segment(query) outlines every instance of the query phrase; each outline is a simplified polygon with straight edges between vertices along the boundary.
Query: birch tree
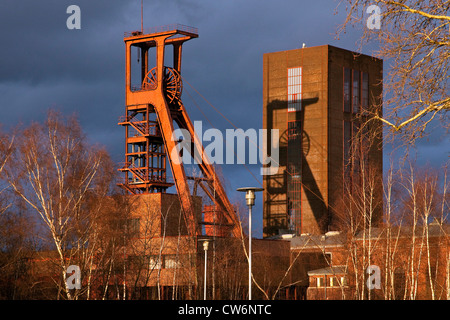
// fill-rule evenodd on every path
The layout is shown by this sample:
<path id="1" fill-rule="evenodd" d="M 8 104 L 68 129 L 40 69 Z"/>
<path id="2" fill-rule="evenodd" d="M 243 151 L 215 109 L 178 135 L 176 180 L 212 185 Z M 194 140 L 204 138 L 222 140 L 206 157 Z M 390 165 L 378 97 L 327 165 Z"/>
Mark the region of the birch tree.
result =
<path id="1" fill-rule="evenodd" d="M 111 182 L 105 173 L 111 172 L 111 163 L 107 154 L 104 150 L 94 146 L 89 146 L 77 120 L 73 117 L 64 117 L 55 111 L 50 111 L 44 124 L 34 123 L 22 131 L 15 139 L 9 162 L 5 168 L 5 174 L 8 182 L 14 191 L 32 210 L 38 217 L 48 234 L 53 246 L 56 251 L 62 292 L 67 299 L 77 298 L 79 292 L 71 290 L 67 283 L 67 269 L 72 263 L 77 264 L 75 259 L 80 259 L 82 252 L 91 244 L 87 241 L 96 241 L 88 236 L 93 227 L 92 222 L 97 211 L 91 206 L 94 202 L 90 200 L 97 195 L 105 196 Z"/>

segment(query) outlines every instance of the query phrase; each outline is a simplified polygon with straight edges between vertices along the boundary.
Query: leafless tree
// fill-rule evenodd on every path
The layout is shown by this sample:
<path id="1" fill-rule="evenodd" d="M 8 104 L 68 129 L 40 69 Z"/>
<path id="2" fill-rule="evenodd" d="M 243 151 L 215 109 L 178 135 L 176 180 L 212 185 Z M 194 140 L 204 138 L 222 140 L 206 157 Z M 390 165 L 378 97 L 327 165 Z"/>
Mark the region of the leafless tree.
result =
<path id="1" fill-rule="evenodd" d="M 384 299 L 389 300 L 396 299 L 397 295 L 396 294 L 396 261 L 398 256 L 399 242 L 399 234 L 400 228 L 395 228 L 395 226 L 401 226 L 401 220 L 396 220 L 395 215 L 396 208 L 395 193 L 395 180 L 396 172 L 392 163 L 391 163 L 383 184 L 384 202 L 384 239 L 383 248 L 385 257 L 384 260 L 384 268 L 383 268 L 385 276 L 384 287 Z"/>
<path id="2" fill-rule="evenodd" d="M 402 178 L 402 186 L 406 192 L 404 199 L 403 212 L 404 228 L 410 229 L 410 251 L 407 257 L 406 289 L 405 295 L 410 299 L 416 299 L 425 293 L 417 291 L 420 284 L 426 286 L 428 299 L 439 299 L 444 291 L 445 280 L 441 283 L 441 275 L 446 273 L 437 271 L 447 264 L 444 262 L 448 254 L 448 236 L 447 231 L 448 221 L 442 218 L 442 207 L 445 213 L 448 209 L 446 191 L 448 187 L 447 177 L 447 168 L 439 171 L 421 168 L 416 168 L 411 164 Z M 427 281 L 420 280 L 425 273 Z"/>
<path id="3" fill-rule="evenodd" d="M 68 266 L 73 263 L 77 264 L 82 261 L 92 261 L 93 250 L 92 246 L 95 241 L 91 236 L 95 226 L 95 217 L 99 209 L 98 204 L 102 204 L 112 182 L 112 173 L 113 167 L 108 155 L 104 150 L 96 146 L 89 146 L 75 117 L 65 117 L 54 111 L 50 111 L 44 124 L 34 123 L 25 129 L 15 138 L 11 153 L 10 160 L 5 167 L 5 176 L 12 189 L 37 215 L 50 236 L 51 241 L 57 253 L 58 272 L 61 276 L 61 288 L 67 299 L 77 298 L 79 291 L 72 292 L 66 283 Z"/>
<path id="4" fill-rule="evenodd" d="M 392 0 L 342 0 L 338 3 L 344 4 L 347 16 L 345 21 L 339 29 L 337 34 L 342 34 L 350 25 L 362 30 L 361 46 L 365 44 L 376 45 L 375 55 L 386 60 L 389 69 L 384 81 L 384 115 L 372 114 L 372 119 L 380 120 L 390 128 L 392 133 L 401 133 L 401 137 L 409 144 L 422 137 L 433 120 L 440 117 L 442 126 L 449 130 L 449 125 L 447 113 L 450 108 L 449 86 L 449 56 L 450 48 L 449 33 L 450 17 L 449 13 L 450 5 L 449 1 L 439 0 L 428 1 L 422 0 L 408 0 L 404 1 Z M 369 28 L 367 22 L 371 19 L 376 19 L 379 12 L 381 28 Z M 375 4 L 380 11 L 371 11 Z"/>
<path id="5" fill-rule="evenodd" d="M 11 202 L 5 199 L 7 197 L 4 197 L 5 191 L 10 186 L 4 182 L 4 169 L 11 156 L 12 150 L 14 143 L 14 136 L 10 136 L 4 133 L 0 133 L 0 177 L 2 178 L 0 186 L 0 199 L 1 203 L 0 208 L 0 215 L 6 211 L 11 205 Z"/>
<path id="6" fill-rule="evenodd" d="M 92 299 L 107 299 L 111 297 L 111 292 L 121 292 L 119 287 L 123 282 L 123 267 L 125 263 L 125 259 L 123 255 L 123 248 L 126 244 L 128 240 L 128 236 L 125 232 L 126 221 L 130 211 L 128 199 L 124 194 L 118 192 L 106 198 L 97 217 L 90 236 L 94 242 L 90 247 L 93 254 L 89 265 L 88 282 L 88 286 L 92 291 Z M 85 297 L 90 300 L 90 294 Z"/>

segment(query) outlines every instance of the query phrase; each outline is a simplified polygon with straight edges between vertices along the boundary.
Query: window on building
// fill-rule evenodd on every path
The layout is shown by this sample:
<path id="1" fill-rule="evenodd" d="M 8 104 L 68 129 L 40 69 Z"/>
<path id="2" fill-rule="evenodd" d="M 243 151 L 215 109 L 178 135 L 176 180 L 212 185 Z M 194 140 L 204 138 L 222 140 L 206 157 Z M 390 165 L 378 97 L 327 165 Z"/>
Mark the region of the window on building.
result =
<path id="1" fill-rule="evenodd" d="M 360 135 L 360 122 L 359 117 L 355 115 L 369 109 L 369 76 L 367 72 L 362 72 L 358 70 L 348 68 L 344 68 L 344 119 L 343 156 L 344 182 L 347 183 L 348 190 L 355 190 L 360 187 L 361 173 L 361 165 L 365 165 L 364 159 L 368 159 L 364 143 L 364 135 Z"/>
<path id="2" fill-rule="evenodd" d="M 339 286 L 338 282 L 336 278 L 337 277 L 331 276 L 329 279 L 329 286 L 332 287 Z"/>
<path id="3" fill-rule="evenodd" d="M 301 121 L 297 121 L 289 121 L 288 124 L 288 132 L 287 132 L 289 141 L 290 140 L 301 140 Z"/>
<path id="4" fill-rule="evenodd" d="M 353 112 L 354 114 L 359 113 L 361 109 L 367 110 L 369 106 L 369 77 L 367 72 L 362 72 L 358 70 L 353 69 L 344 67 L 343 103 L 344 107 L 344 112 Z"/>
<path id="5" fill-rule="evenodd" d="M 316 279 L 317 287 L 324 287 L 324 278 L 322 277 L 317 277 Z"/>
<path id="6" fill-rule="evenodd" d="M 361 163 L 361 167 L 364 168 L 365 172 L 369 172 L 369 164 L 370 150 L 371 146 L 370 145 L 369 132 L 367 126 L 363 126 L 360 128 L 361 132 L 361 139 L 360 143 L 362 144 L 360 146 L 361 152 L 360 151 L 361 156 L 361 160 L 360 158 Z"/>
<path id="7" fill-rule="evenodd" d="M 327 264 L 332 265 L 332 253 L 330 252 L 326 252 L 324 255 L 325 261 Z"/>
<path id="8" fill-rule="evenodd" d="M 356 70 L 353 70 L 352 83 L 352 109 L 354 114 L 359 113 L 360 111 L 360 71 Z"/>
<path id="9" fill-rule="evenodd" d="M 344 68 L 344 86 L 343 91 L 344 97 L 343 101 L 344 105 L 344 112 L 351 112 L 351 69 L 349 68 Z"/>
<path id="10" fill-rule="evenodd" d="M 178 258 L 177 260 L 177 255 L 166 255 L 164 258 L 164 268 L 168 269 L 172 269 L 180 267 L 180 262 Z"/>
<path id="11" fill-rule="evenodd" d="M 344 164 L 344 178 L 347 182 L 350 178 L 351 168 L 351 158 L 350 160 L 351 152 L 352 130 L 352 126 L 351 121 L 348 121 L 344 120 L 344 140 L 343 142 L 344 146 L 343 150 Z"/>
<path id="12" fill-rule="evenodd" d="M 301 234 L 301 201 L 302 181 L 301 176 L 302 156 L 302 130 L 301 121 L 290 121 L 288 124 L 288 132 L 287 136 L 288 140 L 287 153 L 287 187 L 289 227 L 290 229 L 295 231 L 297 234 Z"/>
<path id="13" fill-rule="evenodd" d="M 362 87 L 361 91 L 362 95 L 361 100 L 362 108 L 363 110 L 367 110 L 369 106 L 369 80 L 368 73 L 364 72 L 362 72 L 362 81 L 361 85 Z"/>
<path id="14" fill-rule="evenodd" d="M 347 277 L 345 276 L 341 276 L 340 279 L 340 285 L 344 287 L 348 285 L 347 281 Z"/>
<path id="15" fill-rule="evenodd" d="M 293 68 L 288 68 L 288 98 L 287 96 L 288 104 L 288 111 L 290 112 L 301 111 L 302 95 L 302 67 L 297 67 Z"/>
<path id="16" fill-rule="evenodd" d="M 361 172 L 360 159 L 361 161 L 361 143 L 360 145 L 361 138 L 360 140 L 361 134 L 359 133 L 360 127 L 360 126 L 359 122 L 353 120 L 352 125 L 352 139 L 355 143 L 352 143 L 352 151 L 353 159 L 352 163 L 353 169 L 354 174 L 357 174 Z"/>
<path id="17" fill-rule="evenodd" d="M 149 268 L 150 270 L 157 269 L 161 269 L 162 267 L 162 265 L 161 260 L 159 256 L 153 256 L 149 257 Z"/>

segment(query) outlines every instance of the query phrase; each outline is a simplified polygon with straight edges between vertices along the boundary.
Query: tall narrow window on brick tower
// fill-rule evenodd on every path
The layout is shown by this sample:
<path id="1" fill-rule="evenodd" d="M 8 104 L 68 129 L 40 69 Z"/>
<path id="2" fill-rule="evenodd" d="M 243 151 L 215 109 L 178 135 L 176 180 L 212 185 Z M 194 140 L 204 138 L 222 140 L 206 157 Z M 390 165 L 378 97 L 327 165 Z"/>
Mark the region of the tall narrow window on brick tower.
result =
<path id="1" fill-rule="evenodd" d="M 344 181 L 348 183 L 351 181 L 351 154 L 352 132 L 352 124 L 350 121 L 344 120 L 344 129 L 343 134 L 344 138 L 343 145 L 344 173 Z"/>
<path id="2" fill-rule="evenodd" d="M 302 91 L 302 67 L 297 67 L 293 68 L 288 68 L 288 94 L 287 98 L 288 102 L 288 111 L 290 112 L 301 111 Z"/>
<path id="3" fill-rule="evenodd" d="M 352 90 L 351 82 L 352 74 L 351 69 L 347 68 L 344 68 L 344 77 L 343 82 L 344 80 L 343 91 L 343 96 L 344 94 L 343 101 L 343 106 L 344 112 L 350 112 L 351 110 L 351 88 Z"/>
<path id="4" fill-rule="evenodd" d="M 303 151 L 302 148 L 302 132 L 301 121 L 288 121 L 288 132 L 287 136 L 288 140 L 287 153 L 287 200 L 289 224 L 289 229 L 294 230 L 297 234 L 301 234 L 302 221 L 301 218 L 301 200 L 302 184 L 301 171 Z"/>
<path id="5" fill-rule="evenodd" d="M 361 89 L 362 95 L 361 99 L 362 108 L 363 110 L 367 110 L 369 106 L 369 84 L 368 73 L 364 72 L 362 72 L 362 91 Z"/>
<path id="6" fill-rule="evenodd" d="M 352 109 L 354 114 L 355 114 L 359 113 L 360 109 L 360 71 L 358 70 L 353 70 L 352 85 Z"/>

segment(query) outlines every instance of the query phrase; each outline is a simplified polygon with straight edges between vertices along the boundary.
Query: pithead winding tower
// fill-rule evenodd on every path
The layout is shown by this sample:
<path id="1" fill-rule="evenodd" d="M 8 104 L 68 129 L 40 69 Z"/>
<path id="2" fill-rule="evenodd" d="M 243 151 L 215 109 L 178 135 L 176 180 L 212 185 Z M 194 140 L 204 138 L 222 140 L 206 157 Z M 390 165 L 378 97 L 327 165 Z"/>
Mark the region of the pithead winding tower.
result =
<path id="1" fill-rule="evenodd" d="M 185 219 L 189 234 L 193 236 L 202 234 L 200 223 L 195 216 L 193 199 L 187 182 L 188 178 L 177 150 L 178 141 L 173 137 L 174 123 L 181 129 L 187 130 L 190 134 L 192 148 L 191 155 L 197 155 L 196 162 L 203 176 L 198 183 L 214 203 L 214 207 L 222 216 L 222 233 L 240 236 L 240 225 L 235 212 L 212 166 L 203 151 L 202 145 L 194 131 L 194 127 L 181 100 L 182 87 L 181 68 L 182 45 L 186 41 L 198 37 L 197 29 L 177 24 L 150 29 L 147 33 L 140 31 L 125 33 L 124 41 L 126 46 L 126 114 L 120 120 L 119 125 L 124 126 L 126 135 L 125 164 L 120 170 L 125 173 L 125 180 L 119 185 L 132 194 L 165 193 L 167 189 L 175 184 Z M 173 49 L 173 67 L 165 66 L 165 54 L 170 45 Z M 132 66 L 132 48 L 137 48 L 140 65 L 136 68 Z M 174 183 L 168 181 L 166 175 L 166 163 L 167 159 L 171 169 Z M 154 56 L 149 53 L 150 49 L 156 52 Z M 133 80 L 138 82 L 133 86 Z"/>

